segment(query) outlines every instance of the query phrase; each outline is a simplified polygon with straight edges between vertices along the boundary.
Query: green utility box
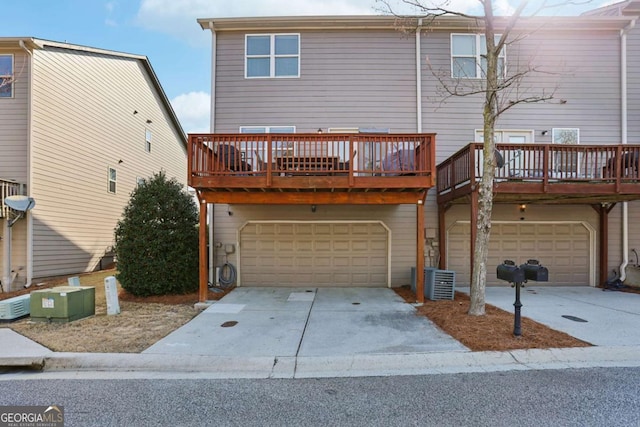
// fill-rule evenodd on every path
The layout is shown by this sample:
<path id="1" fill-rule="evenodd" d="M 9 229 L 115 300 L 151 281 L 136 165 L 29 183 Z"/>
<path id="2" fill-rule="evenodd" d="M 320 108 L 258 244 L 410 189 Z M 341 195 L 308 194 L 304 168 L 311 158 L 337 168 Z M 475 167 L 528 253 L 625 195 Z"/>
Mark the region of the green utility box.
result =
<path id="1" fill-rule="evenodd" d="M 30 310 L 31 320 L 36 321 L 45 322 L 64 323 L 90 316 L 95 314 L 95 287 L 73 286 L 61 286 L 48 289 L 38 290 L 30 293 Z"/>

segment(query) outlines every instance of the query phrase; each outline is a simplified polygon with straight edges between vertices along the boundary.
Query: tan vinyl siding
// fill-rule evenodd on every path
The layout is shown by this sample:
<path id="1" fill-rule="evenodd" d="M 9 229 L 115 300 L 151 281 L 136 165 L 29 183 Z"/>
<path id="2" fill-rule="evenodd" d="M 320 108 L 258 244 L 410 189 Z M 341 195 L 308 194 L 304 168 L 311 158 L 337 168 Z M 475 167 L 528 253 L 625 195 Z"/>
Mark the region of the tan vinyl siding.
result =
<path id="1" fill-rule="evenodd" d="M 35 51 L 33 134 L 33 182 L 32 195 L 38 203 L 34 213 L 34 277 L 73 273 L 95 269 L 98 265 L 100 256 L 113 244 L 113 230 L 136 183 L 136 177 L 148 177 L 163 168 L 168 177 L 175 177 L 184 184 L 186 177 L 186 155 L 177 130 L 170 123 L 169 113 L 164 107 L 143 64 L 137 59 L 52 48 Z M 117 168 L 117 191 L 114 195 L 108 192 L 108 167 Z M 145 151 L 145 131 L 148 127 L 153 132 L 151 153 Z"/>
<path id="2" fill-rule="evenodd" d="M 13 89 L 14 93 L 13 98 L 0 98 L 0 179 L 13 179 L 18 182 L 27 184 L 28 109 L 28 90 L 30 70 L 29 59 L 26 53 L 21 50 L 8 50 L 0 49 L 0 54 L 14 54 L 14 75 L 16 79 Z"/>
<path id="3" fill-rule="evenodd" d="M 313 214 L 309 206 L 233 205 L 215 205 L 215 242 L 219 242 L 224 245 L 229 243 L 237 245 L 239 236 L 238 231 L 242 225 L 249 221 L 271 220 L 276 219 L 280 221 L 292 220 L 297 221 L 350 221 L 362 221 L 371 220 L 380 221 L 390 229 L 391 249 L 391 285 L 395 287 L 409 284 L 411 267 L 415 266 L 415 219 L 416 207 L 411 205 L 387 206 L 367 206 L 319 205 Z M 223 250 L 218 250 L 215 265 L 220 267 L 225 261 L 225 255 Z M 228 257 L 229 262 L 238 266 L 237 252 Z"/>
<path id="4" fill-rule="evenodd" d="M 344 33 L 335 31 L 318 32 L 307 31 L 300 34 L 300 78 L 274 79 L 244 79 L 244 47 L 245 33 L 219 33 L 217 55 L 225 60 L 219 60 L 216 71 L 216 132 L 237 132 L 240 125 L 296 125 L 298 133 L 331 127 L 390 128 L 396 132 L 416 130 L 414 42 L 398 33 L 379 31 L 353 31 L 346 39 Z"/>
<path id="5" fill-rule="evenodd" d="M 587 224 L 579 227 L 581 233 L 586 233 L 585 227 L 591 230 L 594 238 L 598 235 L 599 229 L 598 215 L 594 209 L 587 205 L 550 206 L 528 204 L 525 213 L 520 212 L 518 203 L 512 204 L 500 204 L 494 205 L 492 217 L 492 221 L 496 222 L 521 224 L 534 223 L 551 223 L 559 221 L 568 221 Z M 469 214 L 469 205 L 463 205 L 453 206 L 447 213 L 445 229 L 449 232 L 455 227 L 462 227 L 456 222 L 464 222 L 468 228 Z M 556 254 L 552 250 L 541 252 L 533 252 L 524 259 L 524 255 L 518 259 L 513 259 L 517 263 L 523 263 L 530 259 L 538 259 L 542 265 L 551 264 L 557 258 L 566 257 L 559 244 Z M 459 283 L 468 285 L 470 280 L 468 276 L 461 275 L 456 279 Z M 494 276 L 491 283 L 495 284 L 495 272 L 496 265 L 487 265 L 487 271 Z M 598 277 L 597 263 L 593 263 L 593 270 L 594 278 Z M 471 255 L 468 253 L 456 254 L 458 258 L 464 257 L 468 260 Z M 593 257 L 597 261 L 598 249 L 597 244 L 594 250 Z M 514 255 L 506 252 L 506 260 Z M 492 235 L 490 239 L 499 239 L 498 235 Z M 493 247 L 500 247 L 500 244 L 494 242 Z M 610 232 L 612 232 L 611 223 L 610 220 Z M 550 277 L 553 272 L 550 269 Z M 492 258 L 494 263 L 496 258 Z M 452 247 L 447 249 L 451 251 Z"/>
<path id="6" fill-rule="evenodd" d="M 11 232 L 12 236 L 11 251 L 11 258 L 12 270 L 16 271 L 18 275 L 13 285 L 19 287 L 25 284 L 27 273 L 27 249 L 26 245 L 27 239 L 27 219 L 21 219 L 13 225 Z M 4 242 L 0 242 L 0 280 L 2 280 L 2 275 L 4 264 Z M 0 232 L 4 233 L 6 219 L 0 219 Z"/>

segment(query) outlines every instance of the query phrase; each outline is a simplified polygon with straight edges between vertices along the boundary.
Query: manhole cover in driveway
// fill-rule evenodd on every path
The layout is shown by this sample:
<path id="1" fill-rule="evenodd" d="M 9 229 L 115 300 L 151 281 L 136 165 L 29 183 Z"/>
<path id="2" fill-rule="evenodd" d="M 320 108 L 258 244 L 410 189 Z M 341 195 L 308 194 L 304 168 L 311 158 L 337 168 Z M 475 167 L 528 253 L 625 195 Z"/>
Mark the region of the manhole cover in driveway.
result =
<path id="1" fill-rule="evenodd" d="M 222 324 L 221 323 L 221 327 L 232 327 L 234 326 L 239 322 L 235 321 L 227 321 Z"/>
<path id="2" fill-rule="evenodd" d="M 562 317 L 576 322 L 588 322 L 587 320 L 577 317 L 570 315 L 562 315 Z"/>

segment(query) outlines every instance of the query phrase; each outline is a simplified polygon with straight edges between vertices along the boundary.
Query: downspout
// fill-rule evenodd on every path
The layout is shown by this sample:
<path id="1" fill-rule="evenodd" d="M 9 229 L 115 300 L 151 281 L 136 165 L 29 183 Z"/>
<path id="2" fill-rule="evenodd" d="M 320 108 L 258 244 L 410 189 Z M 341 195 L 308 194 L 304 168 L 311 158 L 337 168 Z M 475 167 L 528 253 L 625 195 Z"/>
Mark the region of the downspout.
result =
<path id="1" fill-rule="evenodd" d="M 415 43 L 416 47 L 416 108 L 417 132 L 422 134 L 422 105 L 421 62 L 421 34 L 423 19 L 419 17 L 418 21 L 418 25 L 416 31 L 416 39 Z"/>
<path id="2" fill-rule="evenodd" d="M 209 28 L 212 34 L 212 48 L 211 71 L 210 118 L 210 133 L 215 133 L 215 110 L 216 88 L 216 67 L 217 45 L 217 40 L 213 22 L 209 20 Z M 216 278 L 214 277 L 215 267 L 214 223 L 214 213 L 215 205 L 210 203 L 207 210 L 208 212 L 208 221 L 209 231 L 208 235 L 209 247 L 208 252 L 209 268 L 208 275 L 210 284 L 216 284 Z"/>
<path id="3" fill-rule="evenodd" d="M 29 70 L 28 91 L 27 128 L 28 139 L 27 180 L 27 193 L 31 194 L 33 179 L 32 173 L 33 153 L 32 117 L 33 99 L 33 58 L 32 53 L 25 45 L 23 40 L 19 40 L 19 45 L 27 54 L 30 59 Z M 26 285 L 30 286 L 33 279 L 33 212 L 26 212 L 25 217 L 27 224 L 26 265 Z"/>
<path id="4" fill-rule="evenodd" d="M 636 19 L 633 19 L 627 26 L 620 31 L 621 41 L 621 140 L 622 144 L 628 144 L 628 122 L 627 117 L 628 113 L 627 90 L 627 35 L 629 31 L 635 27 Z M 629 231 L 628 216 L 628 202 L 624 201 L 622 207 L 622 263 L 619 268 L 620 272 L 620 279 L 623 283 L 626 278 L 626 268 L 629 262 L 629 240 L 628 235 Z"/>

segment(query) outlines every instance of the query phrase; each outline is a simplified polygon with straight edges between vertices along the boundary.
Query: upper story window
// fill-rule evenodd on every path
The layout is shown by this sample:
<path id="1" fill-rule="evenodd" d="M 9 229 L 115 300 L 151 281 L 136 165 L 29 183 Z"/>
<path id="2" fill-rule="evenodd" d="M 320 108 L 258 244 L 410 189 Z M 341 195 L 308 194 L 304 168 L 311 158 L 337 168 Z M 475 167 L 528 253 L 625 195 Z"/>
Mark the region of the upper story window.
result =
<path id="1" fill-rule="evenodd" d="M 117 172 L 115 168 L 109 166 L 108 171 L 108 191 L 115 194 L 116 192 L 117 176 Z"/>
<path id="2" fill-rule="evenodd" d="M 151 152 L 151 145 L 152 133 L 151 131 L 147 129 L 145 132 L 145 149 L 147 152 Z"/>
<path id="3" fill-rule="evenodd" d="M 0 57 L 0 98 L 9 98 L 13 97 L 13 67 L 14 59 L 13 55 L 9 54 L 2 54 Z"/>
<path id="4" fill-rule="evenodd" d="M 300 34 L 268 34 L 266 35 L 246 35 L 245 52 L 245 78 L 295 78 L 300 76 Z"/>
<path id="5" fill-rule="evenodd" d="M 452 77 L 457 78 L 483 78 L 486 74 L 486 39 L 485 35 L 479 34 L 451 34 Z M 505 49 L 501 50 L 498 60 L 498 75 L 501 79 L 505 74 Z M 501 35 L 495 35 L 496 43 L 499 39 Z"/>
<path id="6" fill-rule="evenodd" d="M 295 133 L 295 126 L 240 126 L 240 133 Z"/>

